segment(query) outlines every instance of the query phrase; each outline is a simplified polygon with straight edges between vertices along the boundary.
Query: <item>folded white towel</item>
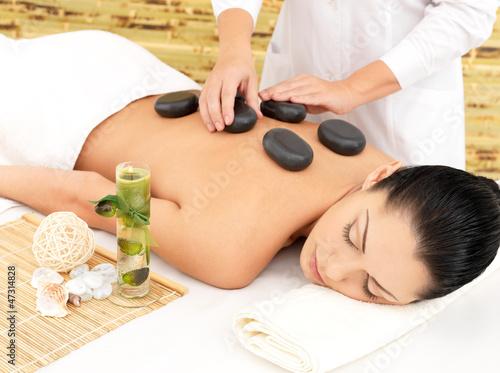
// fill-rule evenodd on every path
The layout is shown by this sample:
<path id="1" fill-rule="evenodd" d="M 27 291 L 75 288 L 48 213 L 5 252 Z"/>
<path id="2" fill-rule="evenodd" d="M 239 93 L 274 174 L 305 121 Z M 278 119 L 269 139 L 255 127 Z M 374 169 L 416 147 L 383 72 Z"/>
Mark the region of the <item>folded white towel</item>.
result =
<path id="1" fill-rule="evenodd" d="M 380 305 L 353 300 L 327 288 L 312 284 L 291 291 L 278 298 L 267 300 L 236 313 L 233 323 L 234 332 L 244 347 L 250 351 L 292 372 L 325 372 L 357 359 L 393 341 L 423 323 L 442 310 L 470 288 L 500 267 L 500 258 L 497 254 L 496 259 L 480 277 L 453 293 L 441 298 L 403 306 Z"/>

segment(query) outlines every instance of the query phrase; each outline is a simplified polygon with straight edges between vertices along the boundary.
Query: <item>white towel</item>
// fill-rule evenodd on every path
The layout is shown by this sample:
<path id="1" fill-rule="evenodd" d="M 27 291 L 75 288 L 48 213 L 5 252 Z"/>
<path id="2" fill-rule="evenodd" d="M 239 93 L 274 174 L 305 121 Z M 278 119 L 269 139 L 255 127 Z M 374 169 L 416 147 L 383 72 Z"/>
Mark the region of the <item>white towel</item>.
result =
<path id="1" fill-rule="evenodd" d="M 120 36 L 107 32 L 95 30 L 85 30 L 46 36 L 32 39 L 13 40 L 0 34 L 0 165 L 21 165 L 40 166 L 61 169 L 72 169 L 88 135 L 97 125 L 135 100 L 147 96 L 185 90 L 201 90 L 200 86 L 188 77 L 165 64 L 144 48 Z M 0 213 L 15 205 L 13 201 L 0 198 Z"/>
<path id="2" fill-rule="evenodd" d="M 202 89 L 193 80 L 165 64 L 144 48 L 120 36 L 107 32 L 95 30 L 74 31 L 31 39 L 13 40 L 0 35 L 0 141 L 0 164 L 41 166 L 62 169 L 72 169 L 88 135 L 97 125 L 135 100 L 148 96 L 176 91 Z"/>
<path id="3" fill-rule="evenodd" d="M 393 341 L 423 323 L 442 310 L 470 288 L 500 267 L 500 259 L 498 254 L 494 261 L 480 277 L 458 290 L 444 297 L 403 306 L 381 305 L 353 300 L 327 288 L 312 284 L 291 291 L 278 298 L 267 300 L 245 309 L 236 314 L 233 323 L 234 332 L 244 347 L 250 351 L 292 372 L 309 372 L 320 373 L 328 371 L 355 360 Z"/>
<path id="4" fill-rule="evenodd" d="M 0 214 L 9 209 L 13 207 L 20 206 L 22 205 L 19 202 L 8 199 L 1 197 L 0 198 Z"/>

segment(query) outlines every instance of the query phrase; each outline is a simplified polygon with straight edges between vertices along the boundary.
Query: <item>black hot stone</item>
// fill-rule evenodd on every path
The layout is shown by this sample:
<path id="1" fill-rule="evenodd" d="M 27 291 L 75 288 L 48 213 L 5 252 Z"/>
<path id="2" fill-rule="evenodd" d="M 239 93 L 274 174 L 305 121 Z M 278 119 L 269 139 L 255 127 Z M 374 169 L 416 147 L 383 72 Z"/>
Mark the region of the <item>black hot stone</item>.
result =
<path id="1" fill-rule="evenodd" d="M 234 107 L 234 119 L 232 124 L 228 126 L 225 126 L 224 131 L 232 133 L 240 133 L 248 131 L 253 128 L 257 121 L 257 116 L 254 110 L 249 106 L 245 103 L 239 100 L 235 100 Z"/>
<path id="2" fill-rule="evenodd" d="M 191 92 L 183 91 L 178 92 L 174 92 L 166 94 L 158 98 L 154 104 L 154 109 L 160 116 L 168 118 L 177 118 L 188 115 L 195 112 L 198 108 L 199 104 L 198 96 Z"/>
<path id="3" fill-rule="evenodd" d="M 235 97 L 235 99 L 243 102 L 246 102 L 246 98 L 239 92 L 238 91 Z"/>
<path id="4" fill-rule="evenodd" d="M 262 101 L 260 107 L 263 114 L 268 117 L 281 121 L 291 123 L 297 123 L 302 122 L 305 118 L 307 114 L 305 106 L 301 104 L 297 104 L 289 102 L 281 102 L 269 100 L 270 101 Z"/>
<path id="5" fill-rule="evenodd" d="M 309 144 L 296 134 L 288 129 L 280 128 L 274 128 L 267 132 L 263 139 L 263 146 L 267 154 L 280 166 L 291 171 L 301 171 L 308 167 L 313 162 L 313 151 Z"/>
<path id="6" fill-rule="evenodd" d="M 340 154 L 340 155 L 351 156 L 359 154 L 366 147 L 366 140 L 364 134 L 356 127 L 345 121 L 337 119 L 323 121 L 318 128 L 318 137 L 321 143 L 334 152 Z"/>

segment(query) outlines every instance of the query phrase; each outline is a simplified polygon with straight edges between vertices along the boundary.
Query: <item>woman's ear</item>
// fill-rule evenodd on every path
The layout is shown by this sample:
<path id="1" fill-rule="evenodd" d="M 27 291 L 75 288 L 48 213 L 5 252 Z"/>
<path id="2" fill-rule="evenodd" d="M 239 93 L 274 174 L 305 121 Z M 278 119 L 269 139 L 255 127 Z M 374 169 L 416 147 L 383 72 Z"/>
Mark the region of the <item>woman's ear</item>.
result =
<path id="1" fill-rule="evenodd" d="M 402 162 L 398 161 L 394 161 L 394 162 L 384 165 L 378 168 L 369 174 L 366 178 L 362 187 L 362 191 L 367 189 L 376 183 L 391 175 L 395 172 L 402 167 Z"/>

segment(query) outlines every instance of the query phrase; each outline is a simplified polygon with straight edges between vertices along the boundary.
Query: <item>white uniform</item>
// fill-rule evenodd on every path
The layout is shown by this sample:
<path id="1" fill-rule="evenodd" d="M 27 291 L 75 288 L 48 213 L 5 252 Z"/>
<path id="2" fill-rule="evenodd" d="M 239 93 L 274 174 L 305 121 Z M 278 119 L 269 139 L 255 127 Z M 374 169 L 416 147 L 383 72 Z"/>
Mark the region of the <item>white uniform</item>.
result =
<path id="1" fill-rule="evenodd" d="M 345 79 L 355 71 L 378 59 L 384 61 L 395 75 L 403 89 L 395 94 L 357 108 L 343 116 L 328 113 L 308 116 L 308 120 L 319 122 L 331 118 L 341 118 L 359 127 L 365 134 L 371 144 L 407 164 L 444 164 L 463 169 L 465 165 L 465 141 L 463 88 L 461 56 L 473 47 L 481 45 L 491 33 L 499 3 L 495 0 L 345 0 L 286 0 L 282 7 L 274 33 L 268 49 L 261 81 L 261 89 L 303 73 L 314 75 L 329 81 Z M 237 7 L 248 10 L 256 21 L 262 1 L 236 0 L 212 0 L 216 16 L 225 9 Z"/>

